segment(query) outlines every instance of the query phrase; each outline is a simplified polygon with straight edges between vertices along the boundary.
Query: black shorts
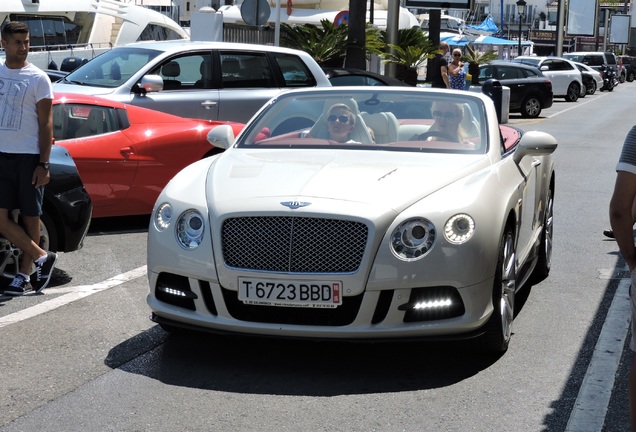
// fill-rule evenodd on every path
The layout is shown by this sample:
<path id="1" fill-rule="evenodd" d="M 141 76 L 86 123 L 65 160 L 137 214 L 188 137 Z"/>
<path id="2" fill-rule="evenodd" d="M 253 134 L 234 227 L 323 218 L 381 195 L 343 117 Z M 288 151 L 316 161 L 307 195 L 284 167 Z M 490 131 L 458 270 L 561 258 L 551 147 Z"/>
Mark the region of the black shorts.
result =
<path id="1" fill-rule="evenodd" d="M 28 216 L 40 216 L 42 213 L 42 207 L 44 188 L 43 186 L 36 188 L 32 183 L 33 174 L 39 162 L 39 154 L 26 154 L 4 153 L 0 152 L 0 208 L 10 210 L 19 209 L 21 214 Z"/>

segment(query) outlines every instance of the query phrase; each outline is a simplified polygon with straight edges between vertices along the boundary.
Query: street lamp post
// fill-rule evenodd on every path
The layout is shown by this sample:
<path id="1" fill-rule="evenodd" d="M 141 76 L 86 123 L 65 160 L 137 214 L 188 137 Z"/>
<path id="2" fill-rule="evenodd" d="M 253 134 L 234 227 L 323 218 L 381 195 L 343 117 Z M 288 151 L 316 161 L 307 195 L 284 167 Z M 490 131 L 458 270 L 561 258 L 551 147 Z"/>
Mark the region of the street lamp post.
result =
<path id="1" fill-rule="evenodd" d="M 526 6 L 526 1 L 524 0 L 518 0 L 516 3 L 517 7 L 517 11 L 519 18 L 519 23 L 518 46 L 518 56 L 522 56 L 522 20 L 525 14 Z"/>

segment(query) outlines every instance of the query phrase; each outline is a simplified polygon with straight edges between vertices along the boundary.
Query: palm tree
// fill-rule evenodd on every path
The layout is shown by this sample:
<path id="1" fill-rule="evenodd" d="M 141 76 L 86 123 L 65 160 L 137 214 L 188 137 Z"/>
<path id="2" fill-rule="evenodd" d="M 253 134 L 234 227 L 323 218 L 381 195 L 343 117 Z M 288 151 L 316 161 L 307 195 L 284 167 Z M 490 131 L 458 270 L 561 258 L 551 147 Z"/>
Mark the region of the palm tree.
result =
<path id="1" fill-rule="evenodd" d="M 472 77 L 472 85 L 479 85 L 479 64 L 486 64 L 498 58 L 497 52 L 494 50 L 490 50 L 483 53 L 478 51 L 469 45 L 466 45 L 466 52 L 462 58 L 463 61 L 468 62 L 468 72 Z"/>
<path id="2" fill-rule="evenodd" d="M 439 51 L 423 32 L 418 28 L 411 28 L 398 30 L 398 44 L 386 44 L 393 51 L 389 52 L 380 52 L 379 55 L 384 58 L 384 63 L 394 63 L 398 65 L 397 78 L 411 85 L 416 85 L 417 81 L 417 68 L 424 62 L 434 57 Z M 386 33 L 383 31 L 384 40 L 386 41 Z"/>
<path id="3" fill-rule="evenodd" d="M 321 27 L 311 24 L 292 26 L 286 23 L 281 23 L 281 46 L 302 50 L 308 53 L 322 66 L 328 66 L 343 67 L 348 45 L 348 27 L 345 23 L 335 26 L 333 22 L 325 19 L 321 21 Z M 370 54 L 376 54 L 384 51 L 386 44 L 383 40 L 381 32 L 367 23 L 365 33 L 365 46 L 367 58 Z"/>
<path id="4" fill-rule="evenodd" d="M 335 26 L 330 20 L 321 20 L 321 27 L 311 24 L 305 24 L 296 26 L 292 26 L 286 23 L 281 23 L 281 46 L 297 49 L 304 51 L 311 55 L 317 63 L 323 66 L 333 66 L 342 67 L 346 53 L 348 31 L 346 25 Z"/>

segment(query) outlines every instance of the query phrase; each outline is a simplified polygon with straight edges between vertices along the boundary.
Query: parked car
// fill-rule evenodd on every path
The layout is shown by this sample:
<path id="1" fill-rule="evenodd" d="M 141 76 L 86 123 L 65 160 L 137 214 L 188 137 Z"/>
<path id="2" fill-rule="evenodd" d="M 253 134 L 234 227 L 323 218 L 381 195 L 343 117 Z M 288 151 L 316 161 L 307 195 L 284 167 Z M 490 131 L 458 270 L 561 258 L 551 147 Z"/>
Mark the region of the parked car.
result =
<path id="1" fill-rule="evenodd" d="M 584 97 L 586 93 L 586 89 L 583 85 L 581 73 L 571 61 L 563 58 L 552 57 L 519 56 L 512 60 L 514 62 L 531 65 L 539 68 L 544 75 L 552 81 L 552 88 L 554 97 L 562 97 L 569 102 L 575 102 L 580 97 Z"/>
<path id="2" fill-rule="evenodd" d="M 226 152 L 192 164 L 176 175 L 158 197 L 150 221 L 148 240 L 149 303 L 153 320 L 169 331 L 185 328 L 246 334 L 321 339 L 427 339 L 484 337 L 481 345 L 493 351 L 504 352 L 509 343 L 517 293 L 531 276 L 535 283 L 548 275 L 551 266 L 553 201 L 556 173 L 551 155 L 558 142 L 549 134 L 499 125 L 494 102 L 482 93 L 425 88 L 372 86 L 297 90 L 282 93 L 253 118 L 236 139 L 230 126 L 219 126 L 208 133 L 208 139 Z M 299 109 L 314 119 L 313 127 L 276 135 L 269 131 Z M 341 131 L 343 125 L 351 125 L 347 143 L 334 140 L 328 132 Z M 376 132 L 372 142 L 368 127 Z"/>
<path id="3" fill-rule="evenodd" d="M 563 57 L 569 60 L 585 64 L 598 71 L 601 72 L 601 66 L 607 65 L 618 74 L 618 64 L 616 56 L 610 52 L 592 52 L 588 51 L 586 52 L 579 52 L 563 53 Z"/>
<path id="4" fill-rule="evenodd" d="M 165 41 L 161 42 L 144 42 L 117 47 L 93 59 L 73 71 L 61 81 L 54 84 L 54 91 L 89 94 L 189 118 L 236 121 L 245 123 L 265 102 L 285 89 L 304 87 L 330 86 L 329 80 L 311 56 L 301 51 L 271 46 L 212 42 Z"/>
<path id="5" fill-rule="evenodd" d="M 633 82 L 636 77 L 636 60 L 634 57 L 626 56 L 618 56 L 618 60 L 622 67 L 622 73 L 624 81 Z"/>
<path id="6" fill-rule="evenodd" d="M 323 67 L 323 69 L 332 86 L 374 86 L 378 85 L 383 86 L 409 86 L 409 85 L 398 79 L 377 73 L 358 69 L 346 68 L 339 68 Z"/>
<path id="7" fill-rule="evenodd" d="M 92 199 L 95 218 L 117 216 L 150 214 L 154 203 L 161 190 L 176 173 L 189 164 L 221 151 L 210 146 L 206 138 L 208 131 L 220 124 L 230 124 L 236 134 L 242 129 L 243 124 L 196 119 L 189 119 L 88 95 L 56 93 L 53 105 L 53 134 L 57 145 L 65 148 L 74 159 L 85 186 Z"/>
<path id="8" fill-rule="evenodd" d="M 488 64 L 481 65 L 479 71 L 479 82 L 483 84 L 487 79 L 497 79 L 502 85 L 510 88 L 510 97 L 509 112 L 520 112 L 523 117 L 538 117 L 543 109 L 551 107 L 553 103 L 552 82 L 539 70 L 533 66 L 505 61 L 494 61 Z"/>
<path id="9" fill-rule="evenodd" d="M 45 69 L 44 71 L 47 75 L 52 83 L 59 81 L 65 77 L 68 73 L 66 72 L 54 69 Z"/>
<path id="10" fill-rule="evenodd" d="M 41 222 L 41 233 L 40 246 L 46 250 L 57 252 L 72 252 L 81 248 L 91 220 L 92 209 L 91 200 L 83 184 L 75 164 L 68 151 L 61 147 L 54 145 L 51 150 L 50 161 L 50 182 L 45 186 Z M 9 283 L 19 271 L 18 257 L 22 254 L 21 250 L 4 238 L 0 237 L 0 284 Z M 19 219 L 18 212 L 13 212 L 16 223 Z"/>
<path id="11" fill-rule="evenodd" d="M 603 77 L 601 72 L 597 71 L 586 65 L 578 62 L 573 62 L 580 71 L 582 75 L 584 85 L 587 90 L 587 94 L 591 95 L 595 93 L 597 89 L 603 88 Z"/>

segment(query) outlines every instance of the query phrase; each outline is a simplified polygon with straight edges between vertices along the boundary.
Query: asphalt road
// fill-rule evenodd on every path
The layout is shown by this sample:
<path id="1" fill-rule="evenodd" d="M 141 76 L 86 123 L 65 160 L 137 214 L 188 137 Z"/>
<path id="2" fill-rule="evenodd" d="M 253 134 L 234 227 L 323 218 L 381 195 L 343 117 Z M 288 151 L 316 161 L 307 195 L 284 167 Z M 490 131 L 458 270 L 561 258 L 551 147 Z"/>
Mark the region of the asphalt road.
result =
<path id="1" fill-rule="evenodd" d="M 169 336 L 149 320 L 145 298 L 148 289 L 145 273 L 147 217 L 95 221 L 81 251 L 61 255 L 51 286 L 40 295 L 0 301 L 0 432 L 19 431 L 440 431 L 564 431 L 576 423 L 607 431 L 627 431 L 626 363 L 631 356 L 618 336 L 601 337 L 608 321 L 620 330 L 626 317 L 610 311 L 615 296 L 620 310 L 622 281 L 627 274 L 614 242 L 603 238 L 601 231 L 609 226 L 607 210 L 615 176 L 614 169 L 624 137 L 634 123 L 633 102 L 636 95 L 636 83 L 624 83 L 610 93 L 599 93 L 571 104 L 559 100 L 538 119 L 525 120 L 512 113 L 508 123 L 526 130 L 544 130 L 558 138 L 553 268 L 550 277 L 520 294 L 510 350 L 501 357 L 480 356 L 461 344 L 394 343 L 390 344 L 321 343 L 199 335 Z M 597 355 L 616 359 L 616 370 L 606 367 L 595 369 Z M 591 380 L 593 405 L 585 395 Z M 611 371 L 597 378 L 592 371 Z M 599 402 L 607 393 L 608 403 Z"/>

